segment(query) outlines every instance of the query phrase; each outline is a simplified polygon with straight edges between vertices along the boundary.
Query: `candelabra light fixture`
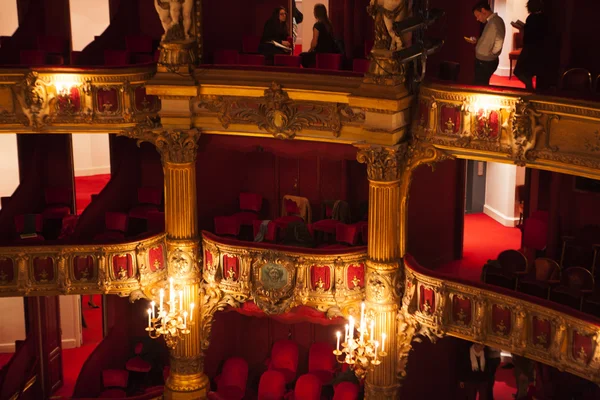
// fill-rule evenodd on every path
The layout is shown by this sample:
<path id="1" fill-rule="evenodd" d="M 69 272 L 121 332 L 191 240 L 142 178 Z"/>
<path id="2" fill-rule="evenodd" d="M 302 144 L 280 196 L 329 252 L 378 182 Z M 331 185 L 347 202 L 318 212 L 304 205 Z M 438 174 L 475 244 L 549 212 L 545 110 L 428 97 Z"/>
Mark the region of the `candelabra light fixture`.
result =
<path id="1" fill-rule="evenodd" d="M 178 342 L 190 333 L 190 327 L 194 325 L 193 315 L 195 304 L 190 302 L 189 310 L 184 310 L 183 300 L 184 292 L 182 289 L 177 293 L 174 287 L 174 282 L 173 278 L 169 278 L 169 284 L 168 301 L 165 301 L 165 290 L 160 288 L 160 298 L 158 312 L 156 312 L 156 303 L 152 300 L 151 307 L 147 310 L 148 316 L 148 325 L 146 330 L 151 338 L 154 339 L 163 336 L 168 347 L 172 349 L 176 347 Z"/>
<path id="2" fill-rule="evenodd" d="M 349 323 L 345 325 L 345 334 L 344 341 L 341 343 L 342 332 L 336 332 L 337 340 L 337 347 L 333 352 L 339 363 L 346 363 L 354 372 L 359 379 L 364 379 L 368 371 L 381 364 L 381 358 L 387 356 L 385 349 L 386 334 L 382 332 L 380 341 L 374 339 L 374 334 L 375 320 L 365 316 L 365 303 L 361 303 L 361 311 L 360 322 L 355 332 L 355 320 L 351 315 L 349 318 Z"/>

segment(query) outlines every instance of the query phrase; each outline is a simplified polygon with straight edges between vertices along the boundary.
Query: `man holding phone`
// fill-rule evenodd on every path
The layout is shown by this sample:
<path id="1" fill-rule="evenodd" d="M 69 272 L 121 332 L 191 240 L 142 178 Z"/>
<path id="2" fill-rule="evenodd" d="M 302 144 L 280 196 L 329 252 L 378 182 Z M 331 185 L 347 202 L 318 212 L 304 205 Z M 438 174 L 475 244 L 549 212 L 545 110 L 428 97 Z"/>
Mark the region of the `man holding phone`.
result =
<path id="1" fill-rule="evenodd" d="M 476 46 L 475 49 L 476 56 L 475 63 L 475 72 L 474 85 L 488 86 L 491 77 L 496 70 L 499 64 L 499 55 L 501 54 L 505 36 L 505 25 L 503 20 L 497 13 L 493 13 L 487 1 L 480 1 L 472 9 L 475 17 L 478 22 L 485 24 L 483 31 L 479 39 L 472 37 L 469 38 L 465 37 L 466 41 Z"/>

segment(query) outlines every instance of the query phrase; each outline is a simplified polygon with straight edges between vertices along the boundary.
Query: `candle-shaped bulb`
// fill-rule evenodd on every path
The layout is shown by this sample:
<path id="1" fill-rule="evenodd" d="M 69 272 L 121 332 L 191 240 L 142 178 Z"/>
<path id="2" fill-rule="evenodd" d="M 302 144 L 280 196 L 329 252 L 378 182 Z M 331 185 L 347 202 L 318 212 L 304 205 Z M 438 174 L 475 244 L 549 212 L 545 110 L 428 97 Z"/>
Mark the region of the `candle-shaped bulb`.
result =
<path id="1" fill-rule="evenodd" d="M 190 322 L 192 322 L 193 321 L 193 317 L 195 304 L 193 303 L 191 303 L 190 306 Z"/>
<path id="2" fill-rule="evenodd" d="M 341 332 L 339 331 L 336 332 L 337 340 L 337 350 L 338 352 L 340 348 L 340 344 Z"/>
<path id="3" fill-rule="evenodd" d="M 345 338 L 344 343 L 348 343 L 349 335 L 349 325 L 347 324 L 345 324 Z"/>
<path id="4" fill-rule="evenodd" d="M 151 323 L 152 311 L 150 308 L 147 310 L 148 314 L 148 326 L 149 328 L 151 327 Z"/>
<path id="5" fill-rule="evenodd" d="M 354 319 L 351 315 L 349 318 L 349 339 L 351 340 L 353 339 L 354 327 Z"/>
<path id="6" fill-rule="evenodd" d="M 385 351 L 385 347 L 386 333 L 382 333 L 382 342 L 381 351 L 383 352 Z"/>
<path id="7" fill-rule="evenodd" d="M 155 317 L 155 303 L 153 300 L 151 303 L 152 317 L 153 320 Z"/>
<path id="8" fill-rule="evenodd" d="M 379 342 L 377 341 L 374 342 L 375 352 L 374 350 L 375 355 L 374 360 L 377 361 L 378 353 Z"/>

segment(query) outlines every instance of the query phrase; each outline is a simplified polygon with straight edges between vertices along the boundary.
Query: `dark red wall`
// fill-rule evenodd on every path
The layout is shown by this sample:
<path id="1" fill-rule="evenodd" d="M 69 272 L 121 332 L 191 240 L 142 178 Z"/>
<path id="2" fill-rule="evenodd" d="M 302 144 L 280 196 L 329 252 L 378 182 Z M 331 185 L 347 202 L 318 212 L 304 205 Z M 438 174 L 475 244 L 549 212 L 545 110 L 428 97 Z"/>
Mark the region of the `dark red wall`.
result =
<path id="1" fill-rule="evenodd" d="M 410 191 L 408 207 L 407 250 L 420 264 L 430 268 L 435 268 L 457 258 L 457 250 L 462 242 L 462 229 L 461 220 L 463 212 L 464 197 L 461 199 L 460 187 L 464 177 L 464 170 L 460 168 L 461 161 L 449 160 L 435 165 L 434 171 L 428 166 L 421 166 L 415 171 Z"/>
<path id="2" fill-rule="evenodd" d="M 353 146 L 319 143 L 253 138 L 205 135 L 201 137 L 197 162 L 197 185 L 199 224 L 201 229 L 212 229 L 214 216 L 234 214 L 238 209 L 238 196 L 240 192 L 247 191 L 260 194 L 264 198 L 262 217 L 272 219 L 280 215 L 280 203 L 283 196 L 287 194 L 306 197 L 310 200 L 313 212 L 313 220 L 320 219 L 321 203 L 326 200 L 347 200 L 356 210 L 361 202 L 366 202 L 368 197 L 368 184 L 366 178 L 366 168 L 355 161 L 356 150 Z"/>

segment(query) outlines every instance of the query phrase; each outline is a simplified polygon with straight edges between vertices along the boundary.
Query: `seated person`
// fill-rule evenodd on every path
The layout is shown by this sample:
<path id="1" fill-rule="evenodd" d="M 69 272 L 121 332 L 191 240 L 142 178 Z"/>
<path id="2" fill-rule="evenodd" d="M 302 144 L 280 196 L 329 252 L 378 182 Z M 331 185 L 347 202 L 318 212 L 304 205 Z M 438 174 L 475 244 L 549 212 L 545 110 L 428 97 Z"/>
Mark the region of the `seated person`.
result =
<path id="1" fill-rule="evenodd" d="M 292 44 L 288 41 L 289 33 L 287 27 L 287 10 L 281 6 L 274 10 L 269 20 L 265 24 L 261 41 L 258 51 L 265 56 L 267 64 L 273 64 L 273 59 L 275 54 L 290 54 Z M 283 47 L 276 45 L 275 42 L 283 46 Z M 290 49 L 286 50 L 284 46 Z"/>
<path id="2" fill-rule="evenodd" d="M 319 3 L 314 6 L 314 15 L 317 22 L 313 25 L 313 36 L 310 50 L 301 54 L 302 60 L 301 62 L 303 67 L 307 68 L 315 66 L 316 60 L 316 53 L 339 53 L 338 49 L 336 45 L 332 24 L 328 17 L 325 5 Z"/>

